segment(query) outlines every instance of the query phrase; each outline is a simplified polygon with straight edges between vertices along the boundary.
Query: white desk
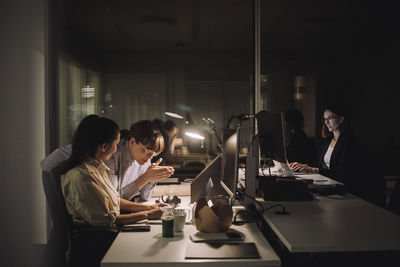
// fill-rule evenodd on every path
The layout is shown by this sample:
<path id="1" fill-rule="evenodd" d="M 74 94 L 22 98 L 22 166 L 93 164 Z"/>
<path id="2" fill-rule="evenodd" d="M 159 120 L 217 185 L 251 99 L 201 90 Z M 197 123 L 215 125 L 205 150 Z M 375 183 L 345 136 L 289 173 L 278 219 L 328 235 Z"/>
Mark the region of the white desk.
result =
<path id="1" fill-rule="evenodd" d="M 353 252 L 357 251 L 361 252 L 376 251 L 400 251 L 400 216 L 396 215 L 356 197 L 350 196 L 350 198 L 336 195 L 328 197 L 318 197 L 318 200 L 311 201 L 273 202 L 283 204 L 291 214 L 285 216 L 275 214 L 276 208 L 266 211 L 263 216 L 265 220 L 277 236 L 290 252 L 304 252 L 308 253 L 319 252 Z M 262 202 L 266 206 L 270 206 L 272 202 Z"/>
<path id="2" fill-rule="evenodd" d="M 190 234 L 197 231 L 194 225 L 185 225 L 184 233 L 178 234 L 177 232 L 173 238 L 163 238 L 161 235 L 161 225 L 151 225 L 151 232 L 123 232 L 119 233 L 112 245 L 101 262 L 101 266 L 114 266 L 112 267 L 121 266 L 183 266 L 189 266 L 189 264 L 196 264 L 196 266 L 270 266 L 280 266 L 280 260 L 270 245 L 263 236 L 255 224 L 247 224 L 243 226 L 232 226 L 232 228 L 243 233 L 245 237 L 245 242 L 254 242 L 262 259 L 212 259 L 190 260 L 185 260 L 186 245 L 190 240 Z"/>
<path id="3" fill-rule="evenodd" d="M 315 188 L 330 188 L 336 185 L 341 183 L 317 173 L 303 173 L 301 174 L 296 174 L 293 176 L 297 179 L 311 179 L 314 181 L 313 183 L 308 185 L 308 188 L 312 189 Z M 239 181 L 244 187 L 245 175 L 245 169 L 242 167 L 239 171 L 238 175 Z M 267 176 L 270 174 L 269 173 L 268 169 L 259 168 L 259 175 L 262 176 Z M 271 175 L 279 175 L 279 172 L 273 167 L 271 167 Z"/>
<path id="4" fill-rule="evenodd" d="M 195 225 L 185 225 L 184 233 L 175 233 L 174 238 L 162 238 L 162 226 L 159 224 L 151 224 L 151 232 L 120 232 L 114 241 L 112 245 L 101 262 L 101 266 L 125 266 L 175 266 L 179 263 L 179 266 L 187 266 L 191 263 L 195 263 L 198 266 L 224 266 L 228 263 L 231 266 L 280 266 L 281 263 L 279 258 L 263 235 L 254 223 L 241 226 L 236 226 L 232 225 L 231 228 L 241 232 L 245 237 L 244 242 L 255 242 L 257 248 L 261 258 L 259 259 L 212 259 L 190 260 L 185 260 L 186 245 L 190 241 L 190 234 L 197 232 Z M 189 196 L 180 197 L 183 205 L 189 204 L 190 200 Z M 155 198 L 145 203 L 151 204 L 155 202 Z"/>

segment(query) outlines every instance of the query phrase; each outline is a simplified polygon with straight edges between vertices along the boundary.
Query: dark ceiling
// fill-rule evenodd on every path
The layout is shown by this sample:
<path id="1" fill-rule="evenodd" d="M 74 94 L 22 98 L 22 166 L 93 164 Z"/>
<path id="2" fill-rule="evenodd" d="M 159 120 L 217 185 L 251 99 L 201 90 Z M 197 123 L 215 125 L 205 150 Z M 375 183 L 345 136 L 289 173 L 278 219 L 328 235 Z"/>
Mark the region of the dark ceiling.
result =
<path id="1" fill-rule="evenodd" d="M 224 51 L 233 52 L 248 51 L 252 49 L 253 9 L 253 1 L 237 0 L 205 0 L 201 1 L 191 0 L 129 0 L 75 1 L 63 1 L 62 14 L 64 22 L 68 29 L 90 45 L 96 52 L 103 53 L 128 52 L 169 52 L 173 51 L 202 52 L 217 52 Z M 263 53 L 302 57 L 315 56 L 334 55 L 333 51 L 343 52 L 356 49 L 366 39 L 371 28 L 371 10 L 368 5 L 361 1 L 329 0 L 322 1 L 318 0 L 298 1 L 294 0 L 261 0 L 261 45 Z"/>

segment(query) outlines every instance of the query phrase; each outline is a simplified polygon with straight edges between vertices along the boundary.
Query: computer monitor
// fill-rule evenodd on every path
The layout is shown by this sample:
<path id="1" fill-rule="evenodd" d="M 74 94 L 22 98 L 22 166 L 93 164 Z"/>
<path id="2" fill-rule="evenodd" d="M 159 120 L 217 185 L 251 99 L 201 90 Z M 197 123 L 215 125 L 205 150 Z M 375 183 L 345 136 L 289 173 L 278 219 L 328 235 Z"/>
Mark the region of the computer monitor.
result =
<path id="1" fill-rule="evenodd" d="M 206 197 L 208 195 L 216 181 L 218 181 L 217 184 L 221 178 L 221 157 L 217 156 L 214 160 L 207 164 L 207 166 L 195 177 L 190 186 L 191 196 L 191 203 L 196 202 L 202 197 Z"/>
<path id="2" fill-rule="evenodd" d="M 274 160 L 281 163 L 287 164 L 286 149 L 283 118 L 283 113 L 269 113 L 265 111 L 262 111 L 256 114 L 257 121 L 259 138 L 259 142 L 261 157 L 265 157 L 269 159 Z"/>
<path id="3" fill-rule="evenodd" d="M 208 196 L 209 199 L 213 199 L 214 196 L 223 194 L 228 195 L 235 195 L 237 187 L 238 177 L 239 142 L 239 130 L 233 129 L 224 129 L 223 134 L 223 150 L 222 157 L 218 156 L 203 169 L 195 178 L 191 184 L 191 203 L 198 201 L 199 198 L 203 196 Z"/>
<path id="4" fill-rule="evenodd" d="M 221 185 L 223 188 L 227 187 L 230 191 L 225 190 L 228 195 L 235 195 L 237 189 L 238 177 L 239 150 L 239 129 L 224 129 L 223 136 L 223 143 L 222 166 L 222 180 Z"/>

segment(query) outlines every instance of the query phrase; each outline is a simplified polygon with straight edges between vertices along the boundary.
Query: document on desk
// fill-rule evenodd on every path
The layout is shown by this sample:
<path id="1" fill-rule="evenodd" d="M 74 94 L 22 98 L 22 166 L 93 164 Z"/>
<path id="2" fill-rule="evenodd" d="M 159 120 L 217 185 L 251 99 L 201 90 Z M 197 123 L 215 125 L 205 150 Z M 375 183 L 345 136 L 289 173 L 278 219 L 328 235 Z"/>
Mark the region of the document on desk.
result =
<path id="1" fill-rule="evenodd" d="M 260 258 L 260 256 L 255 243 L 247 242 L 239 243 L 196 243 L 188 242 L 186 249 L 185 259 L 223 259 Z"/>
<path id="2" fill-rule="evenodd" d="M 302 174 L 296 174 L 295 177 L 297 179 L 309 179 L 313 180 L 313 183 L 308 185 L 309 188 L 329 188 L 334 186 L 340 183 L 327 177 L 321 175 L 316 173 L 304 173 Z"/>

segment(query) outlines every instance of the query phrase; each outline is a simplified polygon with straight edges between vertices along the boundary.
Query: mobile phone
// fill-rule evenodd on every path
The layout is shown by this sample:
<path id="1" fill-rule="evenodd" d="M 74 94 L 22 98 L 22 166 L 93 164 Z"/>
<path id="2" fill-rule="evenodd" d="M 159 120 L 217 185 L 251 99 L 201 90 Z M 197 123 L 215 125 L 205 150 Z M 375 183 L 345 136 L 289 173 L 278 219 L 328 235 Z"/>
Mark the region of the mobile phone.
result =
<path id="1" fill-rule="evenodd" d="M 129 226 L 122 226 L 121 229 L 122 232 L 144 232 L 152 230 L 150 225 L 131 225 Z"/>
<path id="2" fill-rule="evenodd" d="M 229 240 L 242 240 L 243 238 L 239 233 L 233 232 L 226 232 L 227 237 L 228 235 Z"/>

